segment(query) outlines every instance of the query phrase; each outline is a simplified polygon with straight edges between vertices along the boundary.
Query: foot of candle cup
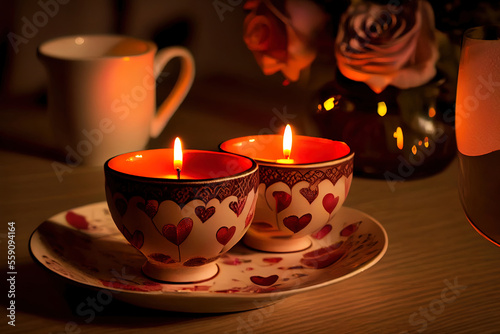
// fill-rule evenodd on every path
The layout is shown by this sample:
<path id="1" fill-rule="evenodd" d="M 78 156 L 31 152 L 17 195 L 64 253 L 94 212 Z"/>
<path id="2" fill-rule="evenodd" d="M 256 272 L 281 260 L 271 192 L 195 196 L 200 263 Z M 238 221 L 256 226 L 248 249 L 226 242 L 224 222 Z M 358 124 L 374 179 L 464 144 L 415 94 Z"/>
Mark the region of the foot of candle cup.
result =
<path id="1" fill-rule="evenodd" d="M 147 261 L 142 267 L 142 270 L 145 275 L 155 280 L 166 282 L 179 283 L 191 283 L 209 280 L 217 275 L 219 271 L 219 266 L 215 263 L 210 263 L 195 267 L 168 267 L 156 264 Z"/>
<path id="2" fill-rule="evenodd" d="M 263 234 L 251 230 L 248 230 L 243 239 L 244 244 L 251 248 L 262 251 L 268 252 L 283 253 L 300 251 L 306 249 L 310 247 L 312 243 L 311 239 L 307 236 L 299 238 L 294 238 L 286 236 L 273 236 L 267 233 Z"/>

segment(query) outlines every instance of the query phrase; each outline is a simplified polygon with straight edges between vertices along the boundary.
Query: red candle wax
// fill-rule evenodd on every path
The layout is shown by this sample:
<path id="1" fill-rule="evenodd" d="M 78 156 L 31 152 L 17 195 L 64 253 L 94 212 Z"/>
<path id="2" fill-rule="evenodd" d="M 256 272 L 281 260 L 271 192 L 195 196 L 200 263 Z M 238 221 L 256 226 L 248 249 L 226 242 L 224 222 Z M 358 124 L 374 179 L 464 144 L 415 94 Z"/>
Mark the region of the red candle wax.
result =
<path id="1" fill-rule="evenodd" d="M 185 180 L 203 180 L 221 178 L 236 175 L 245 171 L 252 167 L 252 161 L 246 158 L 227 153 L 196 150 L 183 150 L 183 163 L 180 177 L 180 181 Z M 150 178 L 173 179 L 177 179 L 177 171 L 174 166 L 174 158 L 173 149 L 169 148 L 162 149 L 146 150 L 123 154 L 110 159 L 107 163 L 111 169 L 125 174 Z"/>
<path id="2" fill-rule="evenodd" d="M 219 148 L 223 151 L 244 155 L 260 162 L 276 163 L 291 166 L 299 164 L 308 164 L 325 162 L 335 160 L 347 156 L 351 151 L 348 145 L 344 142 L 314 137 L 293 135 L 293 145 L 288 162 L 284 160 L 283 153 L 283 135 L 258 135 L 256 136 L 249 136 L 231 139 L 221 144 Z"/>

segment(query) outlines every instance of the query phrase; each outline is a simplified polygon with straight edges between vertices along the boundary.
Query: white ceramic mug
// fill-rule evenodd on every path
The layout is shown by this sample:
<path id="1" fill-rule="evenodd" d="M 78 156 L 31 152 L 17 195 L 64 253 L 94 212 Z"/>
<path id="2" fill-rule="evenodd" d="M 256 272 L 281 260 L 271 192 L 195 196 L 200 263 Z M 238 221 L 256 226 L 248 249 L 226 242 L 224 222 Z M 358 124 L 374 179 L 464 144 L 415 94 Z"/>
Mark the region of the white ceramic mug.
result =
<path id="1" fill-rule="evenodd" d="M 38 57 L 47 69 L 49 78 L 48 99 L 50 115 L 57 139 L 66 155 L 66 163 L 71 164 L 101 165 L 109 158 L 119 154 L 144 148 L 150 137 L 158 137 L 191 88 L 195 73 L 195 67 L 192 55 L 186 48 L 175 46 L 157 50 L 157 46 L 152 42 L 126 36 L 112 35 L 83 35 L 62 37 L 45 42 L 38 49 Z M 172 59 L 177 57 L 181 58 L 181 70 L 175 85 L 156 113 L 156 83 L 163 80 L 160 75 L 166 64 Z"/>

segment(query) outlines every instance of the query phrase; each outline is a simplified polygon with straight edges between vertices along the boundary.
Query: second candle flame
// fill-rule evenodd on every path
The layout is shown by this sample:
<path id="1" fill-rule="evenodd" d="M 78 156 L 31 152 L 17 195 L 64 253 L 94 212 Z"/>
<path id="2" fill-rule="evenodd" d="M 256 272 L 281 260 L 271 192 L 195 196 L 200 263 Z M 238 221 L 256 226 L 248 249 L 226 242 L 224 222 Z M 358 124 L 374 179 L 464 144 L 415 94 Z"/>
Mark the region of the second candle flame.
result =
<path id="1" fill-rule="evenodd" d="M 289 159 L 291 154 L 292 142 L 292 133 L 290 125 L 288 124 L 285 129 L 283 139 L 283 154 L 285 159 Z"/>
<path id="2" fill-rule="evenodd" d="M 176 137 L 174 143 L 174 168 L 177 170 L 178 178 L 180 178 L 180 172 L 182 169 L 183 158 L 182 147 L 181 142 L 179 137 Z"/>

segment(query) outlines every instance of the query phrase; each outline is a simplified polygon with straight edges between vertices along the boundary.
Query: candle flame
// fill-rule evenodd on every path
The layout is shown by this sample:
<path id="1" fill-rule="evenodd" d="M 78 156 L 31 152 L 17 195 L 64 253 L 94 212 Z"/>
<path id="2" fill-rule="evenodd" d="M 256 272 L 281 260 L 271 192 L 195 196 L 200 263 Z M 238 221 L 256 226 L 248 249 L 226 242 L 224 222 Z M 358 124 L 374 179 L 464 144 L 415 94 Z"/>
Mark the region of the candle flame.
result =
<path id="1" fill-rule="evenodd" d="M 283 154 L 286 159 L 289 159 L 291 154 L 292 142 L 292 133 L 291 128 L 289 124 L 287 124 L 287 125 L 284 132 L 283 141 Z"/>
<path id="2" fill-rule="evenodd" d="M 436 116 L 436 112 L 435 108 L 431 107 L 430 107 L 428 111 L 428 114 L 430 118 L 434 118 L 432 117 Z"/>
<path id="3" fill-rule="evenodd" d="M 377 113 L 382 117 L 386 115 L 387 111 L 387 107 L 385 103 L 385 102 L 381 101 L 383 102 L 378 102 L 377 109 Z"/>
<path id="4" fill-rule="evenodd" d="M 330 97 L 323 103 L 324 109 L 328 111 L 332 110 L 335 106 L 336 100 L 335 102 L 335 97 Z"/>
<path id="5" fill-rule="evenodd" d="M 182 147 L 181 142 L 179 137 L 176 137 L 174 143 L 174 168 L 178 171 L 180 171 L 182 168 L 183 158 Z"/>
<path id="6" fill-rule="evenodd" d="M 396 131 L 394 132 L 393 137 L 396 138 L 396 143 L 398 148 L 401 150 L 403 149 L 403 133 L 401 127 L 397 127 Z"/>
<path id="7" fill-rule="evenodd" d="M 414 144 L 412 147 L 412 152 L 415 156 L 417 152 L 417 148 Z"/>

